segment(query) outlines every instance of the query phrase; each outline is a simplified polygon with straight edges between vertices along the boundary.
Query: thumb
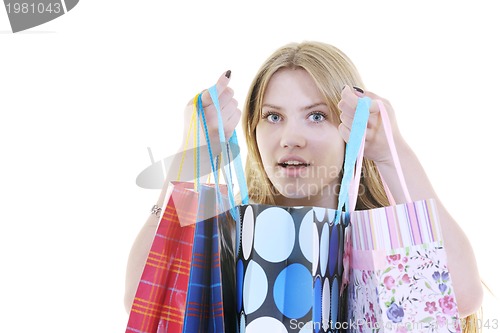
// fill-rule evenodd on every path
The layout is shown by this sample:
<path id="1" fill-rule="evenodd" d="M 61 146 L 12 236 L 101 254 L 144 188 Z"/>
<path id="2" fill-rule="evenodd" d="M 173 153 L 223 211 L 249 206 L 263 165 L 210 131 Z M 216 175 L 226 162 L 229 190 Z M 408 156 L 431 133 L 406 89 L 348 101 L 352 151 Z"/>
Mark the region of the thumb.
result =
<path id="1" fill-rule="evenodd" d="M 216 87 L 217 91 L 219 97 L 221 94 L 225 89 L 228 85 L 230 81 L 231 74 L 231 70 L 228 70 L 220 76 L 216 84 Z"/>
<path id="2" fill-rule="evenodd" d="M 374 101 L 377 100 L 385 101 L 380 96 L 374 93 L 369 91 L 365 91 L 363 95 L 369 97 L 372 101 L 372 102 L 369 109 L 371 113 L 375 113 L 379 112 L 378 104 Z"/>
<path id="3" fill-rule="evenodd" d="M 222 93 L 227 87 L 229 83 L 231 75 L 231 70 L 227 70 L 229 71 L 224 72 L 219 78 L 215 86 L 216 86 L 217 94 L 219 98 Z M 208 105 L 212 104 L 212 100 L 208 91 L 209 90 L 205 90 L 202 95 L 202 102 L 204 107 L 208 106 Z"/>
<path id="4" fill-rule="evenodd" d="M 381 99 L 381 97 L 370 91 L 365 90 L 360 88 L 356 86 L 354 86 L 352 87 L 354 91 L 353 91 L 356 96 L 360 98 L 365 96 L 368 97 L 373 100 L 374 99 Z"/>

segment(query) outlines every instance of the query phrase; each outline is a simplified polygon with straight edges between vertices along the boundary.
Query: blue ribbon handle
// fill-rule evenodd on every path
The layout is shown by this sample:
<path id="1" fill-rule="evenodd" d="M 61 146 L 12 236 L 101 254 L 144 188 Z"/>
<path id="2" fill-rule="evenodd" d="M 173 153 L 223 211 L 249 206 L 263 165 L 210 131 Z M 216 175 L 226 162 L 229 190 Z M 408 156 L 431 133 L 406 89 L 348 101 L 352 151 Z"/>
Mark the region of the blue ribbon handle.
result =
<path id="1" fill-rule="evenodd" d="M 338 204 L 337 210 L 340 211 L 345 207 L 345 211 L 349 213 L 349 206 L 348 197 L 350 185 L 353 178 L 355 165 L 364 136 L 366 131 L 369 114 L 369 108 L 372 100 L 368 97 L 363 97 L 358 99 L 358 103 L 356 109 L 350 134 L 349 139 L 346 145 L 346 149 L 344 163 L 344 172 L 339 193 Z M 339 224 L 340 214 L 336 214 L 335 224 Z"/>
<path id="2" fill-rule="evenodd" d="M 242 200 L 242 204 L 248 204 L 249 198 L 247 185 L 245 180 L 237 138 L 236 131 L 233 132 L 228 142 L 226 142 L 224 133 L 221 113 L 216 86 L 214 85 L 208 89 L 208 90 L 217 112 L 219 140 L 222 150 L 223 161 L 222 165 L 223 175 L 228 185 L 229 209 L 233 217 L 236 221 L 239 219 L 232 186 L 231 161 L 230 155 L 232 155 L 234 164 L 235 171 L 240 190 Z M 205 132 L 212 171 L 214 175 L 216 185 L 219 204 L 223 208 L 223 202 L 219 186 L 219 182 L 217 170 L 217 164 L 214 160 L 213 152 L 211 146 L 207 125 L 200 94 L 198 101 L 198 114 L 201 115 Z M 233 149 L 229 149 L 229 147 L 233 147 Z"/>

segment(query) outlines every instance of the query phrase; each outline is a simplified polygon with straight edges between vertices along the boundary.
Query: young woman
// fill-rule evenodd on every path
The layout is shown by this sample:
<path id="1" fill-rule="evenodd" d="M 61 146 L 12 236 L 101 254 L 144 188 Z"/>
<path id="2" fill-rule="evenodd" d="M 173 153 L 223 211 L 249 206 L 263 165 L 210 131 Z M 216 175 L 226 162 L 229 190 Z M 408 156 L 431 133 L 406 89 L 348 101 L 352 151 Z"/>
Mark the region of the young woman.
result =
<path id="1" fill-rule="evenodd" d="M 248 147 L 246 174 L 250 199 L 254 203 L 273 204 L 285 206 L 316 206 L 336 208 L 344 155 L 345 143 L 348 139 L 358 98 L 364 96 L 382 100 L 389 114 L 394 138 L 412 200 L 419 200 L 432 198 L 436 200 L 448 258 L 448 267 L 453 280 L 460 317 L 472 316 L 479 309 L 482 299 L 482 286 L 472 248 L 464 233 L 439 200 L 417 158 L 405 141 L 398 129 L 392 107 L 388 101 L 364 89 L 362 81 L 355 67 L 345 54 L 333 46 L 317 42 L 305 42 L 300 44 L 290 44 L 276 50 L 261 67 L 251 85 L 243 111 L 243 127 Z M 371 103 L 363 163 L 364 169 L 356 210 L 367 209 L 389 205 L 379 173 L 386 182 L 397 203 L 405 201 L 390 153 L 377 104 Z M 126 302 L 129 309 L 153 237 L 157 221 L 153 215 L 146 224 L 133 247 L 129 261 Z M 226 136 L 232 133 L 240 118 L 241 113 L 233 96 L 233 92 L 228 86 L 230 75 L 229 71 L 219 79 L 217 86 Z M 208 92 L 204 92 L 202 98 L 213 143 L 218 141 L 216 114 Z M 193 107 L 188 105 L 186 114 L 190 114 Z M 159 199 L 160 207 L 165 192 Z M 178 170 L 174 164 L 170 170 Z"/>

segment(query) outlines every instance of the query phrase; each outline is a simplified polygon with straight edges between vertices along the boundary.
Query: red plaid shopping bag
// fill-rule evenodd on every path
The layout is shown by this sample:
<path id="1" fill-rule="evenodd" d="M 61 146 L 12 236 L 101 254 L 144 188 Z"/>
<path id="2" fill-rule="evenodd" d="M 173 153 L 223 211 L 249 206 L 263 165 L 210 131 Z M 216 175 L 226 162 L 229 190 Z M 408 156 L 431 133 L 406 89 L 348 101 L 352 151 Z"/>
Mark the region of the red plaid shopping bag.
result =
<path id="1" fill-rule="evenodd" d="M 172 195 L 170 195 L 151 247 L 132 307 L 126 332 L 157 332 L 159 323 L 181 333 L 183 323 L 188 282 L 192 256 L 192 252 L 195 228 L 194 224 L 181 228 Z M 172 183 L 171 192 L 183 192 L 185 186 L 180 184 L 176 187 Z"/>
<path id="2" fill-rule="evenodd" d="M 170 185 L 163 214 L 156 232 L 134 300 L 127 327 L 126 332 L 162 333 L 167 332 L 208 332 L 209 325 L 217 328 L 215 332 L 224 332 L 224 319 L 222 277 L 224 272 L 221 266 L 221 252 L 233 251 L 228 231 L 220 232 L 227 238 L 221 241 L 218 228 L 229 228 L 234 222 L 228 213 L 210 217 L 204 209 L 211 209 L 217 204 L 209 199 L 215 199 L 213 186 L 201 185 L 196 193 L 193 189 L 194 183 L 175 182 Z M 205 216 L 204 220 L 182 226 L 179 219 L 195 222 L 198 216 Z M 232 272 L 232 261 L 226 261 L 226 276 Z M 227 303 L 231 303 L 229 293 L 225 298 Z M 225 322 L 231 323 L 230 315 Z M 183 204 L 176 205 L 177 200 Z M 231 283 L 226 283 L 229 288 Z"/>

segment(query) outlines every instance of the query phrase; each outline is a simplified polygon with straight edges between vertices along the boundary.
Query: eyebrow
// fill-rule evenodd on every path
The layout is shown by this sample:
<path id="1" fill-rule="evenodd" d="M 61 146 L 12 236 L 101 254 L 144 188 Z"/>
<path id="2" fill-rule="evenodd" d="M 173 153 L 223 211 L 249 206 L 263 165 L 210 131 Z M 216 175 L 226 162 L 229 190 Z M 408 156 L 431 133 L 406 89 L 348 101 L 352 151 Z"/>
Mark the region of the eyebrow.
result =
<path id="1" fill-rule="evenodd" d="M 315 108 L 319 106 L 327 106 L 327 104 L 323 102 L 319 102 L 321 103 L 315 103 L 311 105 L 305 107 L 302 109 L 306 111 Z M 270 104 L 264 104 L 263 103 L 262 108 L 266 107 L 275 109 L 279 110 L 283 109 L 281 107 Z"/>

